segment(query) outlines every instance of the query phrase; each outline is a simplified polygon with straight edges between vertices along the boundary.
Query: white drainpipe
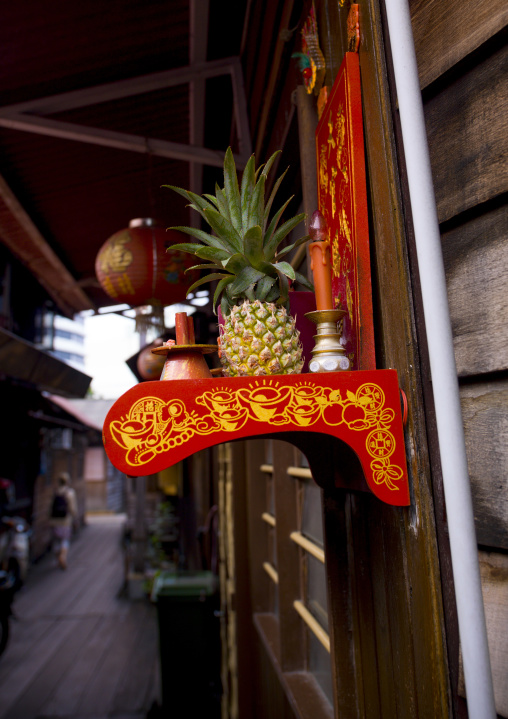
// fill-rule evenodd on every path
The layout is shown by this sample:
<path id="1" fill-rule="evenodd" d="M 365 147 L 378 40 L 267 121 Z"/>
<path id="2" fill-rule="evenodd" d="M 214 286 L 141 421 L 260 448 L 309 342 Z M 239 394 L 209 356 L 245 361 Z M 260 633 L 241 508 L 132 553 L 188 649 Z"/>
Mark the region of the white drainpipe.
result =
<path id="1" fill-rule="evenodd" d="M 469 717 L 473 719 L 495 719 L 496 715 L 478 559 L 478 554 L 457 377 L 438 220 L 410 14 L 407 0 L 385 0 L 410 196 L 429 353 L 451 552 Z"/>

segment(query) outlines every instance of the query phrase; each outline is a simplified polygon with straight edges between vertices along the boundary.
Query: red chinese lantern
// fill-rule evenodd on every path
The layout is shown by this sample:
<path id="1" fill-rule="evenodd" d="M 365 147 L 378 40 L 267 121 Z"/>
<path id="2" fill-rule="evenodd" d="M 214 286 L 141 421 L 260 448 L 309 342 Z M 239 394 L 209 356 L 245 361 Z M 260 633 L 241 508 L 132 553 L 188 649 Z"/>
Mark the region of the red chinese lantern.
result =
<path id="1" fill-rule="evenodd" d="M 162 307 L 185 300 L 187 290 L 193 282 L 198 279 L 198 270 L 185 274 L 185 270 L 195 264 L 195 258 L 190 254 L 177 251 L 167 252 L 171 245 L 187 240 L 185 235 L 173 230 L 167 230 L 149 218 L 131 220 L 129 227 L 114 234 L 103 244 L 97 256 L 95 266 L 97 278 L 107 295 L 119 303 L 125 303 L 133 307 L 152 306 L 154 312 L 148 315 L 163 315 Z"/>

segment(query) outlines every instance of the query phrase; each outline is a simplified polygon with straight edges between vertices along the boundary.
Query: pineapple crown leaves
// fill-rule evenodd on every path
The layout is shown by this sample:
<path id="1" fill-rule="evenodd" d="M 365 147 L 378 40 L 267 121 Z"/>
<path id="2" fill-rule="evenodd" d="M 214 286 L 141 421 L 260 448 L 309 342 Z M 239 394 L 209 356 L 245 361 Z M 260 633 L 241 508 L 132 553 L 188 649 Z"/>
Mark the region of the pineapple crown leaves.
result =
<path id="1" fill-rule="evenodd" d="M 189 252 L 209 264 L 197 264 L 188 270 L 211 270 L 210 274 L 202 277 L 189 288 L 188 293 L 204 283 L 218 280 L 213 301 L 214 308 L 220 297 L 223 315 L 228 314 L 231 307 L 243 299 L 258 300 L 269 302 L 288 303 L 289 281 L 296 281 L 312 290 L 312 284 L 286 261 L 281 261 L 283 257 L 311 238 L 307 235 L 279 251 L 280 244 L 306 216 L 301 213 L 278 226 L 283 213 L 292 198 L 288 199 L 270 218 L 271 209 L 278 190 L 287 170 L 275 182 L 269 198 L 265 202 L 265 186 L 268 175 L 280 151 L 273 154 L 265 164 L 256 169 L 254 154 L 250 157 L 244 169 L 240 186 L 232 150 L 228 147 L 224 160 L 224 187 L 215 186 L 215 195 L 207 194 L 200 196 L 187 190 L 170 185 L 162 185 L 173 190 L 186 199 L 192 209 L 200 214 L 210 227 L 214 234 L 195 228 L 178 226 L 171 228 L 188 234 L 200 243 L 186 242 L 172 245 L 170 250 Z"/>

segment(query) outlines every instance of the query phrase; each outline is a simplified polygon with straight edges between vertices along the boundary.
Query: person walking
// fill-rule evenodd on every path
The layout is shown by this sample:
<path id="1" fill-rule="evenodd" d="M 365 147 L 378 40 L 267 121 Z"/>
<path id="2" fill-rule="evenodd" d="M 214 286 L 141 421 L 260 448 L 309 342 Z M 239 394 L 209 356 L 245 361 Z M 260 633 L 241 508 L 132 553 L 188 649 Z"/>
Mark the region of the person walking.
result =
<path id="1" fill-rule="evenodd" d="M 67 567 L 67 560 L 71 536 L 75 520 L 77 519 L 77 503 L 75 491 L 70 486 L 70 476 L 68 472 L 61 472 L 58 478 L 58 486 L 53 499 L 51 511 L 50 522 L 53 534 L 53 547 L 59 566 L 64 571 Z"/>

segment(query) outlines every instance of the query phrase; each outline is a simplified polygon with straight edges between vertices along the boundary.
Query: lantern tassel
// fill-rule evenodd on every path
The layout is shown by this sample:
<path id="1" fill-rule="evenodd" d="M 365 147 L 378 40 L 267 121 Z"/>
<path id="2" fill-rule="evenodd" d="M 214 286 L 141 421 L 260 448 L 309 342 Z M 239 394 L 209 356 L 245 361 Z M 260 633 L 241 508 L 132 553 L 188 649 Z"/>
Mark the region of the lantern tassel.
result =
<path id="1" fill-rule="evenodd" d="M 146 334 L 150 330 L 155 330 L 156 335 L 161 335 L 165 333 L 164 313 L 164 309 L 161 303 L 153 300 L 151 304 L 136 308 L 135 325 L 135 331 L 141 334 Z"/>

